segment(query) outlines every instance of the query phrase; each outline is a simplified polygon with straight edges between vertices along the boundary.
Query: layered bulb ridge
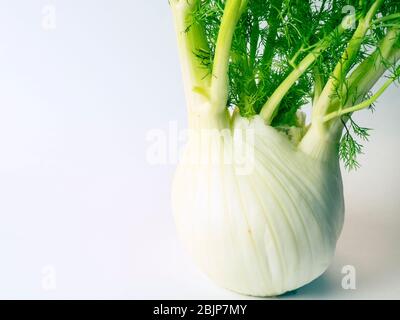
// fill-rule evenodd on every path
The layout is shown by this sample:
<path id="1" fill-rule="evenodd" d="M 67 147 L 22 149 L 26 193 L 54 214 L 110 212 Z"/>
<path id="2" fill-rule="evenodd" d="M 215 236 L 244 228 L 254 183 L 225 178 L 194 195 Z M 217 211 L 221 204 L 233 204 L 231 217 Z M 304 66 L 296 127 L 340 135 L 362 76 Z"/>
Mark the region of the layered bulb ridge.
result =
<path id="1" fill-rule="evenodd" d="M 253 296 L 275 296 L 298 288 L 310 282 L 322 274 L 330 264 L 343 223 L 344 213 L 343 189 L 339 165 L 335 165 L 336 160 L 328 161 L 312 157 L 304 152 L 277 129 L 265 124 L 259 115 L 249 119 L 236 115 L 233 120 L 227 117 L 215 122 L 215 126 L 204 128 L 201 123 L 208 123 L 207 119 L 191 121 L 191 133 L 175 174 L 172 190 L 172 200 L 174 216 L 179 236 L 187 250 L 201 270 L 218 285 L 236 292 Z"/>

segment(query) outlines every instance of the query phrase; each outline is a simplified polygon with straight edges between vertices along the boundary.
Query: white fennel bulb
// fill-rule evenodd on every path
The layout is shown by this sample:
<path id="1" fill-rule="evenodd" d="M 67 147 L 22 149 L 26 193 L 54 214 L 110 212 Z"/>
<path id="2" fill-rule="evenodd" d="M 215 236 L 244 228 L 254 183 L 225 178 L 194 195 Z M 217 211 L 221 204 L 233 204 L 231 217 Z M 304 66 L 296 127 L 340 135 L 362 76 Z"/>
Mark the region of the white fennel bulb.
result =
<path id="1" fill-rule="evenodd" d="M 256 296 L 267 296 L 278 295 L 295 289 L 311 281 L 323 273 L 331 262 L 343 222 L 344 208 L 341 177 L 338 162 L 333 149 L 332 159 L 316 159 L 300 150 L 286 136 L 269 126 L 258 116 L 249 120 L 236 115 L 230 128 L 220 121 L 213 127 L 194 127 L 174 179 L 172 198 L 177 229 L 186 247 L 202 270 L 219 285 L 240 293 Z M 209 118 L 207 123 L 214 123 Z"/>

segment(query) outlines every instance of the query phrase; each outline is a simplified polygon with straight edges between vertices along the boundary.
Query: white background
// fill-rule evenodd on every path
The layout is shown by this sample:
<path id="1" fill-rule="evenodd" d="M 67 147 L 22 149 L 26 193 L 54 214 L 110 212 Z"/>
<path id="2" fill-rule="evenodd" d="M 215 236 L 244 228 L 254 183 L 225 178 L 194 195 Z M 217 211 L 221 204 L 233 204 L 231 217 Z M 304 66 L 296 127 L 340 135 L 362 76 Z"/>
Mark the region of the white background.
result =
<path id="1" fill-rule="evenodd" d="M 37 298 L 41 299 L 84 298 L 239 299 L 243 297 L 217 287 L 200 273 L 185 254 L 176 238 L 170 207 L 169 193 L 174 164 L 153 167 L 146 161 L 147 135 L 151 129 L 168 130 L 169 121 L 177 121 L 181 129 L 185 127 L 185 107 L 172 20 L 167 1 L 112 0 L 0 0 L 0 298 Z M 292 294 L 281 298 L 319 298 L 326 299 L 347 298 L 400 298 L 400 244 L 399 150 L 398 129 L 400 89 L 393 87 L 381 98 L 374 116 L 368 110 L 357 116 L 361 124 L 375 129 L 361 159 L 362 167 L 359 171 L 344 175 L 347 210 L 346 222 L 333 265 L 321 278 Z M 346 265 L 353 265 L 357 272 L 357 290 L 343 290 L 341 268 Z M 50 31 L 42 27 L 43 10 L 47 4 L 56 8 L 56 28 Z"/>

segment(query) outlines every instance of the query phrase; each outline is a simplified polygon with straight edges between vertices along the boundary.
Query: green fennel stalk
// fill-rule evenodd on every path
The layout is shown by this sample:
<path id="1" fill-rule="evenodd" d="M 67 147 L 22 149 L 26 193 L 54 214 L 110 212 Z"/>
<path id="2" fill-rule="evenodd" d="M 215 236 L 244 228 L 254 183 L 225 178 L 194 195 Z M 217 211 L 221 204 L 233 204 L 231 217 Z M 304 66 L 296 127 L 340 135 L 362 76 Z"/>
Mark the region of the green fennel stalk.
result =
<path id="1" fill-rule="evenodd" d="M 241 115 L 249 118 L 258 114 L 269 124 L 277 128 L 298 127 L 297 111 L 307 104 L 312 103 L 311 125 L 301 132 L 330 132 L 331 128 L 342 131 L 345 126 L 338 124 L 350 119 L 352 113 L 370 107 L 381 96 L 388 86 L 399 79 L 398 67 L 400 55 L 400 0 L 331 1 L 275 0 L 171 0 L 180 40 L 179 44 L 183 56 L 188 100 L 202 98 L 210 100 L 216 114 L 225 108 L 237 108 Z M 342 157 L 347 167 L 353 168 L 357 162 L 355 153 Z M 377 82 L 386 73 L 390 79 L 375 93 L 371 92 Z M 350 5 L 355 9 L 355 17 L 347 16 L 343 9 Z M 347 28 L 352 22 L 345 19 L 354 19 L 354 27 Z M 347 143 L 347 137 L 341 143 Z"/>

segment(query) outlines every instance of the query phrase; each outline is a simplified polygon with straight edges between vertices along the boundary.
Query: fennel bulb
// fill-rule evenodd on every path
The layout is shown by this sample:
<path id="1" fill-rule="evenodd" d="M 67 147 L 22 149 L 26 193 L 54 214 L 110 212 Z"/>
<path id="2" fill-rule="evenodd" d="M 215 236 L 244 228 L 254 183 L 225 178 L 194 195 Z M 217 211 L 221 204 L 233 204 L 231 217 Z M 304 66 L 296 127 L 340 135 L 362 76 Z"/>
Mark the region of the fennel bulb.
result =
<path id="1" fill-rule="evenodd" d="M 369 106 L 400 76 L 400 5 L 387 0 L 351 1 L 358 15 L 344 18 L 341 10 L 348 1 L 327 1 L 331 6 L 320 8 L 311 2 L 264 0 L 173 0 L 171 4 L 175 20 L 188 108 L 190 135 L 173 182 L 172 201 L 177 230 L 188 251 L 202 270 L 219 285 L 240 293 L 256 296 L 279 295 L 300 287 L 316 278 L 326 270 L 332 260 L 344 220 L 343 189 L 339 162 L 341 158 L 348 169 L 358 168 L 356 157 L 363 147 L 356 137 L 366 140 L 369 134 L 367 129 L 357 125 L 350 115 Z M 393 71 L 383 86 L 374 95 L 369 92 L 388 69 Z M 306 124 L 300 108 L 308 102 L 312 103 L 311 123 Z M 363 41 L 371 43 L 375 50 L 365 49 Z M 350 21 L 355 21 L 354 29 L 348 28 Z M 390 26 L 381 24 L 390 20 Z"/>
<path id="2" fill-rule="evenodd" d="M 224 287 L 240 293 L 257 296 L 277 295 L 297 288 L 311 281 L 323 273 L 332 259 L 336 243 L 342 227 L 344 211 L 342 185 L 339 166 L 335 157 L 323 161 L 313 158 L 296 147 L 284 136 L 273 128 L 264 124 L 259 115 L 250 120 L 238 116 L 234 121 L 231 140 L 222 136 L 200 139 L 191 137 L 177 171 L 173 185 L 173 206 L 178 231 L 188 250 L 202 270 L 212 279 Z M 245 134 L 238 134 L 242 129 L 254 133 L 254 157 L 244 168 L 242 161 L 226 161 L 224 149 L 230 149 L 247 141 L 236 141 L 244 138 Z M 192 153 L 198 153 L 211 161 L 191 161 L 198 157 Z M 233 156 L 243 157 L 242 150 L 238 153 L 232 151 Z"/>

